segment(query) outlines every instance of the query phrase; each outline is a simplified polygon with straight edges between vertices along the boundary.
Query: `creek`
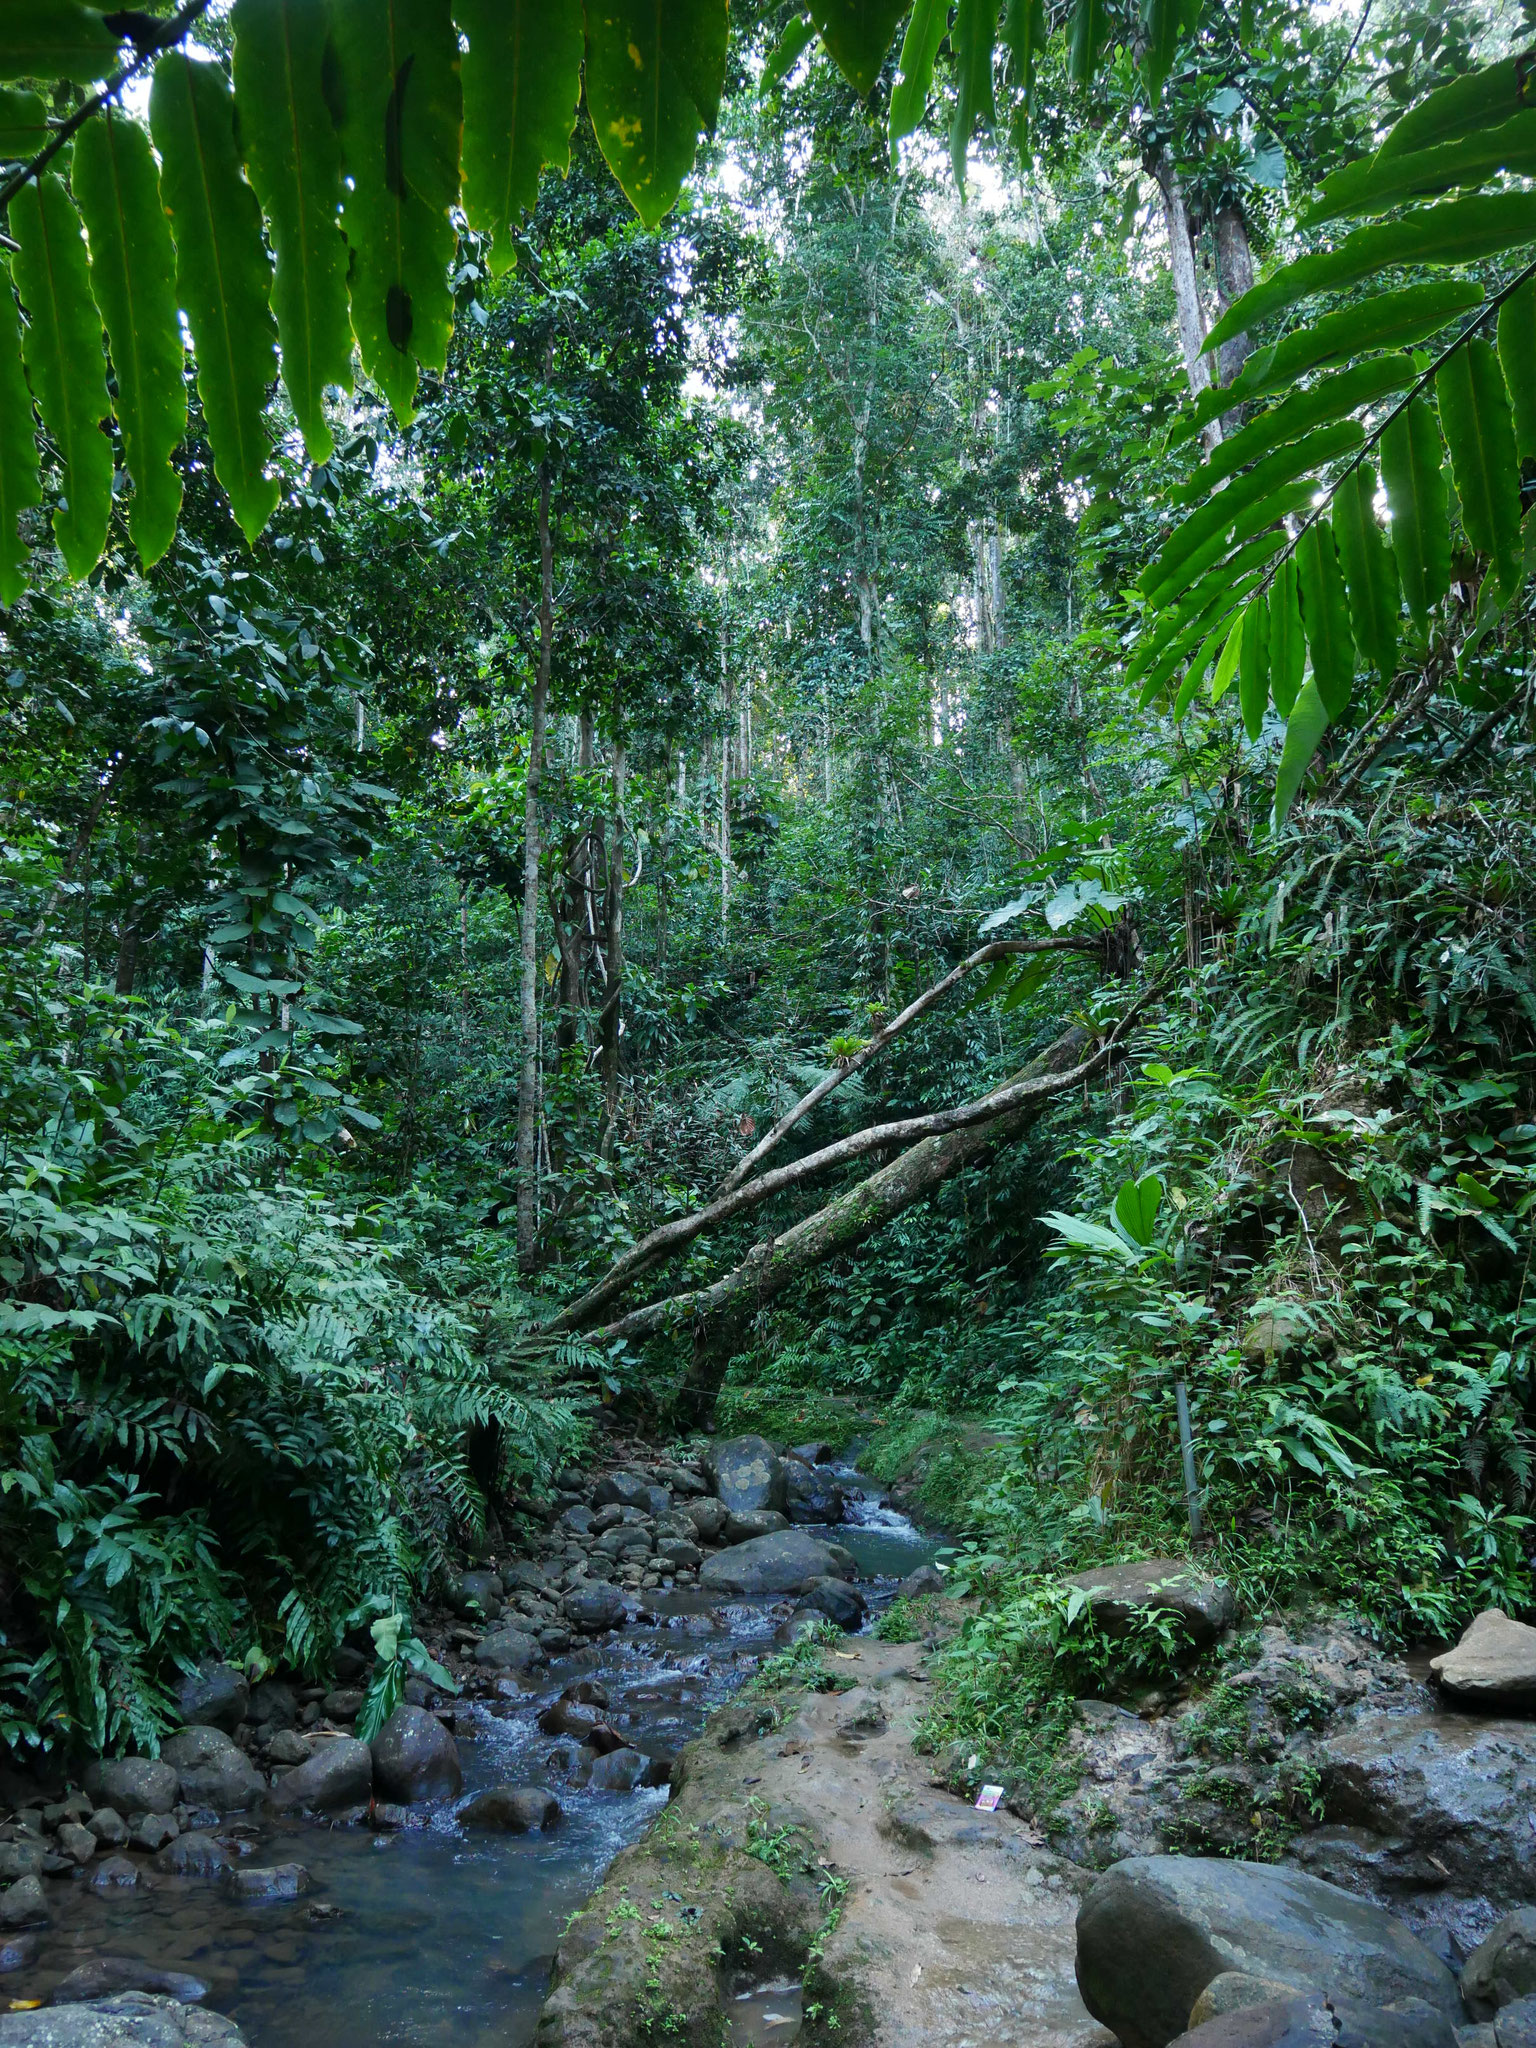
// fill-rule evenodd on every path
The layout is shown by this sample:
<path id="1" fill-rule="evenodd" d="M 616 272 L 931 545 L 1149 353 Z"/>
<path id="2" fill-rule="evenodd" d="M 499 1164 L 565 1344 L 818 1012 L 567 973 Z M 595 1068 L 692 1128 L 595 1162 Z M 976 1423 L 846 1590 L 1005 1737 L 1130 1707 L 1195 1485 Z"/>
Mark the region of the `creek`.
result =
<path id="1" fill-rule="evenodd" d="M 615 1723 L 638 1750 L 669 1757 L 700 1732 L 710 1713 L 751 1678 L 784 1618 L 786 1603 L 717 1599 L 693 1590 L 647 1596 L 655 1626 L 634 1627 L 550 1664 L 534 1685 L 504 1679 L 497 1699 L 462 1704 L 455 1719 L 465 1781 L 461 1799 L 415 1810 L 416 1824 L 392 1832 L 259 1817 L 219 1828 L 261 1864 L 301 1863 L 313 1888 L 298 1900 L 239 1904 L 207 1884 L 166 1878 L 114 1895 L 70 1885 L 59 1902 L 40 1967 L 27 1975 L 26 1995 L 39 1998 L 76 1965 L 102 1955 L 130 1957 L 202 1979 L 210 2006 L 235 2018 L 252 2048 L 522 2048 L 533 2039 L 561 1926 L 596 1888 L 616 1853 L 638 1837 L 668 1799 L 665 1789 L 612 1793 L 571 1783 L 557 1760 L 565 1745 L 536 1726 L 541 1708 L 579 1678 L 599 1680 L 613 1701 Z M 899 1579 L 931 1559 L 938 1545 L 880 1500 L 879 1489 L 850 1467 L 837 1472 L 848 1494 L 847 1520 L 825 1532 L 854 1554 L 873 1615 L 887 1604 Z M 562 1803 L 563 1818 L 548 1834 L 467 1833 L 454 1815 L 475 1792 L 506 1783 L 548 1786 Z M 745 2009 L 743 2039 L 756 2032 Z"/>

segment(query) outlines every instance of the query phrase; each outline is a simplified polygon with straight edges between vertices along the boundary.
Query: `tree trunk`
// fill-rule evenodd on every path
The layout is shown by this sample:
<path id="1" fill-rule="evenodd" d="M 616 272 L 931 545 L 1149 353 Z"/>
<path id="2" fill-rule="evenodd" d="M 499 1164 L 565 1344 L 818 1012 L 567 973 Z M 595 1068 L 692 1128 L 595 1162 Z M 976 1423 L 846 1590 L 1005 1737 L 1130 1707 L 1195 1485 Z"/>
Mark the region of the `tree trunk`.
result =
<path id="1" fill-rule="evenodd" d="M 1207 329 L 1199 287 L 1192 233 L 1181 182 L 1167 149 L 1160 147 L 1144 159 L 1145 167 L 1158 184 L 1163 203 L 1180 342 L 1191 393 L 1198 398 L 1211 384 L 1211 361 L 1201 353 Z"/>
<path id="2" fill-rule="evenodd" d="M 538 657 L 532 705 L 525 803 L 520 992 L 522 1055 L 517 1114 L 517 1244 L 520 1269 L 527 1273 L 534 1259 L 538 1234 L 537 1157 L 541 1102 L 538 999 L 538 923 L 540 859 L 540 819 L 538 795 L 543 756 L 553 633 L 553 558 L 550 513 L 550 476 L 547 462 L 541 465 L 538 512 L 541 575 Z"/>
<path id="3" fill-rule="evenodd" d="M 614 820 L 608 861 L 605 912 L 607 947 L 603 1005 L 600 1018 L 600 1063 L 604 1094 L 604 1125 L 600 1149 L 603 1160 L 611 1158 L 614 1145 L 618 1102 L 620 1037 L 624 959 L 624 864 L 626 755 L 623 740 L 615 738 L 613 754 Z"/>
<path id="4" fill-rule="evenodd" d="M 1215 221 L 1216 268 L 1219 304 L 1223 313 L 1252 287 L 1254 280 L 1252 255 L 1245 221 L 1239 208 L 1229 205 L 1218 211 Z M 1247 360 L 1253 346 L 1249 335 L 1244 331 L 1223 343 L 1217 351 L 1221 384 L 1225 387 L 1233 384 Z M 1232 432 L 1240 421 L 1235 413 L 1224 418 L 1224 431 Z"/>

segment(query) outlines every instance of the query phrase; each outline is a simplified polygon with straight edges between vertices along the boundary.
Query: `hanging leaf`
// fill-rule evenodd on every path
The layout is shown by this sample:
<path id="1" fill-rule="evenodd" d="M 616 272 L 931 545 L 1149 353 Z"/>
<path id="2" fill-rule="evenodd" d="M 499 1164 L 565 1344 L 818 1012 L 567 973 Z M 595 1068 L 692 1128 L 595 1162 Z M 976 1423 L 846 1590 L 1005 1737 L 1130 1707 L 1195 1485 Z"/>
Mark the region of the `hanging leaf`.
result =
<path id="1" fill-rule="evenodd" d="M 870 94 L 883 66 L 907 0 L 808 0 L 809 8 L 827 50 L 855 91 L 863 98 Z"/>
<path id="2" fill-rule="evenodd" d="M 42 97 L 35 92 L 0 86 L 0 158 L 9 161 L 28 161 L 43 148 L 49 139 L 46 108 Z"/>
<path id="3" fill-rule="evenodd" d="M 170 459 L 186 431 L 186 359 L 179 326 L 174 247 L 161 199 L 158 173 L 147 132 L 119 111 L 109 107 L 81 130 L 74 144 L 73 187 L 91 243 L 91 288 L 107 333 L 117 385 L 115 410 L 122 435 L 124 462 L 135 487 L 127 509 L 132 541 L 146 569 L 165 554 L 175 536 L 183 488 Z"/>
<path id="4" fill-rule="evenodd" d="M 969 143 L 978 119 L 986 126 L 995 119 L 992 61 L 997 27 L 997 0 L 960 0 L 950 38 L 955 59 L 956 103 L 950 133 L 951 161 L 957 185 L 963 197 Z"/>
<path id="5" fill-rule="evenodd" d="M 1355 649 L 1347 600 L 1331 524 L 1320 518 L 1304 531 L 1297 543 L 1296 554 L 1302 617 L 1316 688 L 1331 720 L 1336 722 L 1348 707 L 1353 688 Z"/>
<path id="6" fill-rule="evenodd" d="M 1069 29 L 1069 45 L 1068 68 L 1071 82 L 1080 87 L 1090 84 L 1096 72 L 1107 29 L 1104 0 L 1073 0 Z"/>
<path id="7" fill-rule="evenodd" d="M 593 0 L 586 17 L 586 95 L 599 147 L 644 224 L 654 228 L 672 205 L 694 161 L 700 130 L 714 130 L 725 69 L 728 19 L 727 0 L 673 0 L 665 8 L 653 0 Z"/>
<path id="8" fill-rule="evenodd" d="M 817 35 L 815 24 L 808 16 L 798 16 L 789 23 L 767 60 L 759 84 L 759 96 L 764 97 L 781 84 Z M 463 9 L 461 5 L 457 9 L 462 27 Z M 466 104 L 468 98 L 466 81 Z"/>
<path id="9" fill-rule="evenodd" d="M 1459 77 L 1430 94 L 1396 123 L 1377 153 L 1378 161 L 1390 162 L 1395 157 L 1410 154 L 1499 125 L 1530 105 L 1530 66 L 1528 58 L 1512 57 Z"/>
<path id="10" fill-rule="evenodd" d="M 23 512 L 40 504 L 39 458 L 34 429 L 32 399 L 23 368 L 20 325 L 9 270 L 0 259 L 0 603 L 12 607 L 25 590 L 30 551 L 19 536 L 18 519 Z"/>
<path id="11" fill-rule="evenodd" d="M 1436 384 L 1441 420 L 1466 533 L 1475 550 L 1489 558 L 1501 588 L 1510 588 L 1520 573 L 1520 498 L 1519 467 L 1509 398 L 1493 345 L 1478 336 L 1456 351 L 1439 371 Z"/>
<path id="12" fill-rule="evenodd" d="M 1022 147 L 1027 143 L 1029 119 L 1032 109 L 1037 65 L 1047 46 L 1049 31 L 1043 0 L 1008 0 L 1001 36 L 1010 56 L 1012 81 L 1019 98 L 1016 140 Z"/>
<path id="13" fill-rule="evenodd" d="M 1179 43 L 1193 26 L 1190 0 L 1146 0 L 1144 11 L 1146 32 L 1140 56 L 1140 67 L 1153 94 L 1158 93 L 1173 68 Z"/>
<path id="14" fill-rule="evenodd" d="M 1392 679 L 1396 664 L 1401 596 L 1395 559 L 1375 517 L 1376 473 L 1370 463 L 1362 463 L 1343 479 L 1335 493 L 1333 524 L 1357 645 L 1384 684 Z"/>
<path id="15" fill-rule="evenodd" d="M 83 85 L 104 79 L 116 68 L 121 39 L 106 27 L 102 13 L 71 0 L 0 0 L 0 78 L 66 79 Z"/>
<path id="16" fill-rule="evenodd" d="M 1392 541 L 1409 614 L 1421 631 L 1431 610 L 1445 596 L 1450 584 L 1451 554 L 1448 491 L 1439 426 L 1432 399 L 1422 393 L 1386 427 L 1381 443 L 1382 473 L 1392 521 Z"/>
<path id="17" fill-rule="evenodd" d="M 1482 303 L 1483 289 L 1473 279 L 1455 278 L 1411 286 L 1381 294 L 1309 322 L 1272 348 L 1256 353 L 1227 391 L 1217 394 L 1226 409 L 1237 402 L 1284 388 L 1305 373 L 1375 349 L 1407 347 L 1439 333 L 1456 315 Z"/>
<path id="18" fill-rule="evenodd" d="M 889 123 L 889 138 L 893 144 L 919 129 L 924 119 L 936 55 L 948 29 L 949 0 L 917 0 L 901 46 L 898 78 L 892 93 Z"/>
<path id="19" fill-rule="evenodd" d="M 1176 497 L 1189 500 L 1280 446 L 1297 441 L 1317 427 L 1355 413 L 1384 397 L 1408 388 L 1416 376 L 1411 361 L 1401 353 L 1373 358 L 1342 371 L 1327 375 L 1258 416 L 1218 444 Z"/>
<path id="20" fill-rule="evenodd" d="M 1212 680 L 1211 699 L 1213 704 L 1219 703 L 1227 692 L 1238 670 L 1243 628 L 1243 618 L 1241 614 L 1231 625 Z"/>
<path id="21" fill-rule="evenodd" d="M 1297 700 L 1305 670 L 1306 650 L 1301 618 L 1298 575 L 1294 555 L 1278 564 L 1269 594 L 1269 652 L 1271 697 L 1280 716 L 1288 720 Z"/>
<path id="22" fill-rule="evenodd" d="M 504 274 L 514 259 L 512 239 L 519 217 L 535 205 L 541 169 L 548 164 L 563 174 L 569 167 L 571 137 L 579 105 L 583 46 L 582 0 L 455 0 L 455 18 L 470 47 L 463 60 L 464 130 L 464 206 L 471 228 L 491 236 L 490 266 L 494 274 Z M 784 44 L 800 29 L 802 49 L 813 31 L 804 18 L 791 25 Z M 798 48 L 787 58 L 786 71 L 799 54 Z"/>
<path id="23" fill-rule="evenodd" d="M 28 320 L 23 346 L 26 369 L 47 433 L 57 448 L 63 469 L 63 494 L 52 519 L 55 536 L 70 576 L 83 580 L 95 566 L 105 541 L 111 506 L 113 455 L 103 424 L 109 411 L 100 319 L 90 293 L 87 253 L 79 216 L 62 179 L 50 172 L 26 186 L 11 201 L 8 224 L 19 245 L 14 271 Z"/>
<path id="24" fill-rule="evenodd" d="M 1288 720 L 1277 779 L 1272 822 L 1276 830 L 1283 823 L 1301 786 L 1306 773 L 1331 722 L 1314 677 L 1303 686 Z"/>
<path id="25" fill-rule="evenodd" d="M 1511 399 L 1518 452 L 1523 459 L 1536 458 L 1536 280 L 1530 280 L 1500 307 L 1497 332 L 1499 358 Z"/>
<path id="26" fill-rule="evenodd" d="M 1476 187 L 1503 170 L 1526 176 L 1536 169 L 1536 112 L 1524 112 L 1496 127 L 1410 153 L 1380 151 L 1376 157 L 1347 166 L 1324 182 L 1319 200 L 1303 217 L 1301 225 L 1306 229 L 1338 217 L 1382 210 L 1409 198 L 1427 198 L 1452 189 Z"/>
<path id="27" fill-rule="evenodd" d="M 1239 702 L 1245 728 L 1251 742 L 1258 739 L 1262 730 L 1269 688 L 1268 609 L 1262 599 L 1255 599 L 1243 614 L 1239 661 Z"/>
<path id="28" fill-rule="evenodd" d="M 1193 580 L 1221 562 L 1229 547 L 1239 547 L 1294 513 L 1311 510 L 1318 488 L 1316 477 L 1308 475 L 1285 485 L 1242 514 L 1229 537 L 1221 530 L 1199 548 L 1189 560 L 1179 563 L 1173 575 L 1147 593 L 1150 601 L 1161 606 Z M 1360 434 L 1357 423 L 1346 423 L 1354 428 L 1354 445 L 1358 445 Z M 1275 541 L 1275 547 L 1283 545 L 1288 537 L 1281 531 Z"/>
<path id="29" fill-rule="evenodd" d="M 279 484 L 265 472 L 269 451 L 264 413 L 267 391 L 276 373 L 275 326 L 269 304 L 271 270 L 263 243 L 259 203 L 242 173 L 236 144 L 232 98 L 220 67 L 173 50 L 157 60 L 150 100 L 151 129 L 162 162 L 161 189 L 176 248 L 178 293 L 191 330 L 201 399 L 214 455 L 214 469 L 248 542 L 262 529 L 278 501 Z"/>
<path id="30" fill-rule="evenodd" d="M 233 70 L 247 170 L 265 213 L 275 261 L 271 298 L 280 340 L 283 381 L 311 459 L 325 461 L 334 448 L 322 401 L 325 386 L 350 387 L 352 343 L 347 304 L 347 250 L 340 231 L 341 153 L 323 88 L 327 38 L 326 13 L 308 0 L 237 0 L 232 17 L 235 34 Z"/>

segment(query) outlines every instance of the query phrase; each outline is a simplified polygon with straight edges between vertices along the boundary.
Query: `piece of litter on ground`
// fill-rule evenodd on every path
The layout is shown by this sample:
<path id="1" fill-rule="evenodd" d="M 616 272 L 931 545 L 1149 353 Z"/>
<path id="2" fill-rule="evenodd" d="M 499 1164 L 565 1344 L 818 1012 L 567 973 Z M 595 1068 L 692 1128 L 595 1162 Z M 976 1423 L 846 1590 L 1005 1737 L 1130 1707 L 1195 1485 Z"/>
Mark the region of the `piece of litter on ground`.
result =
<path id="1" fill-rule="evenodd" d="M 997 1785 L 983 1784 L 975 1802 L 976 1811 L 995 1812 L 1005 1795 L 1005 1788 Z"/>
<path id="2" fill-rule="evenodd" d="M 916 1986 L 922 1975 L 922 1965 L 919 1963 L 914 1965 L 911 1974 L 910 1982 L 912 1986 Z"/>

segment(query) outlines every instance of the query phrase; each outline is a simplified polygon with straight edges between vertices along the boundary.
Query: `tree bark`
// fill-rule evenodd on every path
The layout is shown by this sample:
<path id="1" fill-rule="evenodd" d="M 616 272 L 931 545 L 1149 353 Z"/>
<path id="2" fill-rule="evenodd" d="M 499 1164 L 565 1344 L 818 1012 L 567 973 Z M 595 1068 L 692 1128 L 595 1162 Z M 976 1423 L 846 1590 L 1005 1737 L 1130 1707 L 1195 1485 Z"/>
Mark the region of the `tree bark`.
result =
<path id="1" fill-rule="evenodd" d="M 1252 255 L 1245 220 L 1239 208 L 1229 205 L 1218 211 L 1215 222 L 1216 269 L 1219 301 L 1222 313 L 1252 288 L 1254 280 Z M 1221 385 L 1229 387 L 1240 373 L 1252 350 L 1252 341 L 1245 331 L 1224 342 L 1217 351 Z M 1224 431 L 1233 431 L 1238 422 L 1237 414 L 1224 416 Z"/>
<path id="2" fill-rule="evenodd" d="M 613 754 L 614 821 L 607 865 L 605 915 L 607 944 L 604 992 L 599 1026 L 600 1066 L 604 1092 L 604 1125 L 599 1152 L 604 1161 L 610 1160 L 614 1145 L 618 1103 L 620 1036 L 624 958 L 624 862 L 626 755 L 623 740 L 615 738 Z"/>
<path id="3" fill-rule="evenodd" d="M 540 597 L 538 657 L 531 713 L 525 803 L 520 985 L 522 1048 L 516 1144 L 517 1184 L 517 1244 L 520 1270 L 528 1272 L 535 1256 L 538 1231 L 537 1194 L 537 1151 L 542 1092 L 538 1036 L 538 924 L 541 842 L 538 792 L 542 769 L 553 634 L 553 556 L 550 511 L 551 484 L 548 462 L 540 467 L 538 526 L 540 554 Z"/>
<path id="4" fill-rule="evenodd" d="M 1199 286 L 1192 232 L 1181 182 L 1168 150 L 1162 146 L 1145 157 L 1145 167 L 1158 184 L 1163 204 L 1180 342 L 1190 391 L 1197 399 L 1212 383 L 1211 361 L 1201 353 L 1207 330 Z"/>

